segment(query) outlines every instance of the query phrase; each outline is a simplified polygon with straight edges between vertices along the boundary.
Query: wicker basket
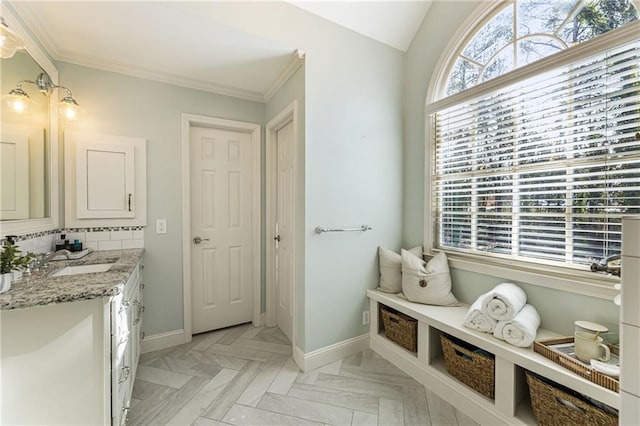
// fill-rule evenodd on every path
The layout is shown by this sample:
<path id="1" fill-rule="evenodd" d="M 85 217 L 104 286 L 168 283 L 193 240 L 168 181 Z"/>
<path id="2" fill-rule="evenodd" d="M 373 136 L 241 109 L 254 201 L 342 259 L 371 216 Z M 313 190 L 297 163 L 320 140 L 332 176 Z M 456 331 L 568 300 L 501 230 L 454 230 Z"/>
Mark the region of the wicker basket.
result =
<path id="1" fill-rule="evenodd" d="M 383 305 L 381 305 L 380 309 L 384 327 L 385 334 L 390 340 L 412 352 L 417 352 L 417 320 Z"/>
<path id="2" fill-rule="evenodd" d="M 527 372 L 527 380 L 530 392 L 533 412 L 538 424 L 544 426 L 554 426 L 558 425 L 569 426 L 614 426 L 618 425 L 618 416 L 607 412 L 586 401 L 576 393 L 565 388 L 560 385 L 556 385 Z"/>
<path id="3" fill-rule="evenodd" d="M 559 364 L 586 379 L 615 392 L 619 392 L 619 381 L 615 378 L 611 377 L 599 372 L 589 365 L 571 356 L 561 352 L 551 347 L 551 345 L 573 343 L 574 336 L 560 338 L 536 341 L 534 343 L 534 351 L 541 354 L 556 363 Z"/>
<path id="4" fill-rule="evenodd" d="M 495 373 L 495 357 L 487 355 L 484 351 L 480 351 L 471 345 L 445 334 L 441 334 L 441 341 L 447 372 L 463 383 L 485 396 L 494 400 L 495 394 Z"/>

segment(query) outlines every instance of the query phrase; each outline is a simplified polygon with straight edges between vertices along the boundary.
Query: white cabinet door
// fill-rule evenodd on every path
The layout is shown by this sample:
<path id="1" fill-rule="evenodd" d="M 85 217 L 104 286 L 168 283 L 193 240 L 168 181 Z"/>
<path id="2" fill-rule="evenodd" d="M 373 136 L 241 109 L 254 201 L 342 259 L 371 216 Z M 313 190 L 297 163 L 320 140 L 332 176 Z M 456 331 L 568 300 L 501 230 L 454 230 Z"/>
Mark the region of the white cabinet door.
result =
<path id="1" fill-rule="evenodd" d="M 99 218 L 135 218 L 134 189 L 134 148 L 130 145 L 111 143 L 99 143 L 83 140 L 76 143 L 76 186 L 77 190 L 76 215 L 78 219 Z"/>
<path id="2" fill-rule="evenodd" d="M 44 133 L 42 128 L 3 123 L 1 127 L 0 154 L 0 220 L 39 218 L 46 217 L 45 192 L 45 167 L 46 159 Z"/>
<path id="3" fill-rule="evenodd" d="M 140 355 L 142 340 L 142 318 L 144 310 L 143 299 L 143 294 L 142 273 L 140 272 L 140 275 L 136 284 L 132 298 L 132 314 L 131 323 L 132 337 L 131 335 L 132 343 L 132 375 L 134 378 L 137 371 L 138 361 Z M 142 270 L 142 265 L 138 267 Z"/>
<path id="4" fill-rule="evenodd" d="M 3 124 L 2 135 L 2 139 L 0 142 L 0 174 L 1 178 L 0 197 L 0 220 L 21 219 L 29 219 L 29 135 L 24 133 L 9 132 Z"/>
<path id="5" fill-rule="evenodd" d="M 141 303 L 142 299 L 141 294 L 142 266 L 138 265 L 125 285 L 123 293 L 113 298 L 111 304 L 111 363 L 112 367 L 111 376 L 112 380 L 111 389 L 111 404 L 112 426 L 118 426 L 126 424 L 128 414 L 130 410 L 130 403 L 140 350 L 141 319 L 142 309 Z"/>
<path id="6" fill-rule="evenodd" d="M 65 226 L 72 227 L 112 226 L 146 226 L 146 143 L 145 139 L 82 132 L 65 132 Z"/>

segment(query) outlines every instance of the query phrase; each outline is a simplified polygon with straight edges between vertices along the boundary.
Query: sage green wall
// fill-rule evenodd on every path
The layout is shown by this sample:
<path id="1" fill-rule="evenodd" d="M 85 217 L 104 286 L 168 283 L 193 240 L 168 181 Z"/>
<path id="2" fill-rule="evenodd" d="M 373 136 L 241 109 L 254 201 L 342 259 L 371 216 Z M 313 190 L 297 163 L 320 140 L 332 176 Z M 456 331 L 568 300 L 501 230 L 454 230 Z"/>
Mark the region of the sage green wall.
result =
<path id="1" fill-rule="evenodd" d="M 304 319 L 304 304 L 305 292 L 304 283 L 305 261 L 305 231 L 304 227 L 305 211 L 305 195 L 304 191 L 305 173 L 304 166 L 305 160 L 305 66 L 304 63 L 265 105 L 265 125 L 295 100 L 297 104 L 297 125 L 295 155 L 296 159 L 296 169 L 295 218 L 296 241 L 295 278 L 295 306 L 296 318 L 294 318 L 297 333 L 296 344 L 301 347 L 305 346 Z M 265 236 L 266 244 L 271 242 L 270 236 Z M 263 279 L 266 275 L 264 269 Z"/>
<path id="2" fill-rule="evenodd" d="M 404 215 L 403 244 L 408 247 L 423 243 L 424 197 L 424 164 L 425 156 L 424 109 L 428 86 L 435 73 L 438 60 L 457 31 L 473 13 L 477 7 L 482 7 L 481 2 L 450 2 L 438 1 L 433 3 L 406 55 L 404 99 L 405 138 L 404 155 Z M 610 301 L 545 288 L 525 283 L 517 283 L 526 291 L 529 301 L 541 313 L 542 327 L 561 333 L 572 333 L 574 321 L 579 319 L 596 321 L 617 328 L 619 309 Z M 488 276 L 467 271 L 452 269 L 452 277 L 454 282 L 453 291 L 462 302 L 471 303 L 481 294 L 501 282 L 510 281 L 498 277 Z"/>
<path id="3" fill-rule="evenodd" d="M 522 288 L 527 295 L 527 302 L 533 305 L 541 316 L 541 327 L 565 335 L 572 335 L 574 330 L 574 320 L 585 320 L 607 325 L 611 332 L 617 332 L 619 328 L 618 321 L 619 308 L 612 302 L 592 297 L 569 293 L 563 291 L 546 288 L 521 282 L 516 282 L 496 276 L 492 276 L 456 269 L 452 269 L 453 292 L 460 301 L 470 304 L 477 299 L 477 297 L 503 282 L 513 282 Z"/>
<path id="4" fill-rule="evenodd" d="M 307 353 L 367 333 L 368 326 L 362 326 L 362 312 L 368 309 L 367 289 L 376 288 L 378 280 L 377 245 L 399 248 L 402 230 L 402 54 L 396 50 L 336 26 L 318 27 L 318 36 L 306 48 L 306 146 L 305 183 L 306 187 L 305 320 L 305 345 L 301 348 Z M 355 227 L 369 224 L 374 230 L 366 232 L 330 233 L 319 235 L 314 232 L 315 227 Z"/>
<path id="5" fill-rule="evenodd" d="M 145 138 L 147 142 L 147 227 L 145 231 L 145 334 L 152 335 L 183 328 L 182 246 L 181 172 L 181 113 L 188 113 L 262 124 L 264 120 L 264 104 L 180 87 L 62 62 L 58 62 L 61 84 L 72 89 L 74 97 L 84 109 L 81 119 L 75 122 L 62 124 L 62 130 L 85 131 Z M 168 219 L 168 234 L 155 234 L 155 222 L 156 218 Z"/>

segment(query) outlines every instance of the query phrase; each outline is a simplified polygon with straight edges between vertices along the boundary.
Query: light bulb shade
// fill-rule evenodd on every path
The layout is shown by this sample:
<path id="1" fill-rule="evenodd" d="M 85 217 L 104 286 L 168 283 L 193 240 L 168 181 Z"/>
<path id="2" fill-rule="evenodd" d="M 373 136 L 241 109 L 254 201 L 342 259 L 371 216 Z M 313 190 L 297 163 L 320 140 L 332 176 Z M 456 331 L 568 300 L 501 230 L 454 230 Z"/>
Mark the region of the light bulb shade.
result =
<path id="1" fill-rule="evenodd" d="M 11 58 L 15 54 L 17 50 L 24 49 L 25 45 L 22 39 L 16 33 L 9 29 L 3 21 L 0 24 L 0 58 Z"/>
<path id="2" fill-rule="evenodd" d="M 72 121 L 78 118 L 79 114 L 81 113 L 81 109 L 77 102 L 71 96 L 67 96 L 60 101 L 58 105 L 59 116 L 65 119 L 65 120 Z"/>
<path id="3" fill-rule="evenodd" d="M 2 96 L 2 101 L 5 106 L 9 108 L 9 112 L 10 111 L 17 113 L 24 113 L 28 111 L 32 105 L 33 102 L 25 91 L 20 88 L 15 89 L 11 90 L 9 94 Z"/>

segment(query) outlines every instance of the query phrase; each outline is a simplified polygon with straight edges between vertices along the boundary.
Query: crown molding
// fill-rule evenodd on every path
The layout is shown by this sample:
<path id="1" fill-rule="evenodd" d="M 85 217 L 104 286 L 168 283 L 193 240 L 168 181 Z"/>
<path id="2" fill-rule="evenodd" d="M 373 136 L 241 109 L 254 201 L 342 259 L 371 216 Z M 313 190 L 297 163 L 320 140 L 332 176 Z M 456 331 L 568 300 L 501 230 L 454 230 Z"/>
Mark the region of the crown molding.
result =
<path id="1" fill-rule="evenodd" d="M 34 5 L 28 2 L 13 1 L 8 2 L 31 33 L 37 41 L 52 58 L 56 60 L 56 55 L 58 51 L 54 42 L 48 31 L 46 30 L 46 26 L 37 16 L 33 11 L 34 9 Z"/>
<path id="2" fill-rule="evenodd" d="M 272 97 L 286 82 L 298 69 L 304 63 L 305 59 L 306 52 L 297 48 L 292 55 L 291 60 L 283 70 L 278 77 L 274 82 L 264 94 L 264 103 L 268 102 Z"/>
<path id="3" fill-rule="evenodd" d="M 103 60 L 86 55 L 81 55 L 62 52 L 55 57 L 56 60 L 75 64 L 131 76 L 148 80 L 160 82 L 182 87 L 243 99 L 256 102 L 264 102 L 264 97 L 260 92 L 243 89 L 231 86 L 218 84 L 176 75 L 151 70 L 126 64 Z"/>

